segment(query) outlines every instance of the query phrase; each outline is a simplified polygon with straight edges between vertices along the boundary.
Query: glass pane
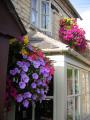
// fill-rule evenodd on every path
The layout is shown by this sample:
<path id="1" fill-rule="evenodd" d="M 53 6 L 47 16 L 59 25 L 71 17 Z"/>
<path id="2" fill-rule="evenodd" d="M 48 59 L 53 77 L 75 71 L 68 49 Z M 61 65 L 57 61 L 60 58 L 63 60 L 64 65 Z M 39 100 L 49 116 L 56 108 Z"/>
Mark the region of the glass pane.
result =
<path id="1" fill-rule="evenodd" d="M 78 96 L 76 97 L 75 98 L 75 120 L 80 120 L 80 97 Z"/>
<path id="2" fill-rule="evenodd" d="M 81 78 L 81 90 L 82 94 L 85 94 L 86 90 L 86 87 L 85 76 L 84 72 L 81 72 L 81 76 L 80 74 Z"/>
<path id="3" fill-rule="evenodd" d="M 68 98 L 67 103 L 67 120 L 73 120 L 73 110 L 74 112 L 73 105 L 73 98 Z"/>
<path id="4" fill-rule="evenodd" d="M 32 24 L 35 25 L 36 25 L 37 17 L 37 12 L 32 9 Z"/>
<path id="5" fill-rule="evenodd" d="M 36 9 L 37 4 L 37 0 L 31 0 L 32 8 Z"/>
<path id="6" fill-rule="evenodd" d="M 47 95 L 48 96 L 53 96 L 53 91 L 54 93 L 53 89 L 54 90 L 53 86 L 54 87 L 53 83 L 54 85 L 53 81 L 54 83 L 53 77 L 49 84 L 49 89 Z"/>
<path id="7" fill-rule="evenodd" d="M 86 93 L 89 93 L 89 84 L 88 73 L 86 73 Z"/>
<path id="8" fill-rule="evenodd" d="M 77 72 L 80 72 L 76 69 L 74 70 L 75 82 L 75 94 L 78 94 L 80 92 L 79 83 L 79 73 Z"/>
<path id="9" fill-rule="evenodd" d="M 90 114 L 89 111 L 90 113 L 90 95 L 88 93 L 86 97 L 87 107 L 87 114 Z"/>
<path id="10" fill-rule="evenodd" d="M 49 3 L 50 2 L 42 1 L 42 12 L 41 10 L 42 13 L 40 14 L 49 15 Z"/>
<path id="11" fill-rule="evenodd" d="M 32 105 L 31 103 L 28 109 L 26 109 L 22 106 L 20 107 L 16 106 L 15 116 L 15 120 L 32 120 Z"/>
<path id="12" fill-rule="evenodd" d="M 83 116 L 81 117 L 85 118 L 86 117 L 86 113 L 87 109 L 86 99 L 85 95 L 83 95 L 81 96 L 82 104 L 81 103 L 82 110 L 82 114 Z"/>
<path id="13" fill-rule="evenodd" d="M 48 29 L 49 23 L 49 16 L 42 15 L 41 20 L 41 22 L 42 28 L 47 29 Z"/>
<path id="14" fill-rule="evenodd" d="M 45 100 L 41 103 L 38 102 L 36 105 L 36 109 L 35 114 L 36 112 L 35 116 L 36 116 L 35 120 L 53 120 L 53 100 L 51 99 L 47 99 L 49 100 Z"/>
<path id="15" fill-rule="evenodd" d="M 67 93 L 68 95 L 72 95 L 73 93 L 73 73 L 72 69 L 67 69 Z"/>

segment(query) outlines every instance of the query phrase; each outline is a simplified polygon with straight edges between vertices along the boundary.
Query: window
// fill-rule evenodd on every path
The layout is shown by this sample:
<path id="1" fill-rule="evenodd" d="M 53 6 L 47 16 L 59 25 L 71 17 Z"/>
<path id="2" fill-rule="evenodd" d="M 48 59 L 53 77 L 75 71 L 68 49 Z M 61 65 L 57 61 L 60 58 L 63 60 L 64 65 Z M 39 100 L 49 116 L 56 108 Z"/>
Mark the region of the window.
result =
<path id="1" fill-rule="evenodd" d="M 75 68 L 71 67 L 68 67 L 67 70 L 67 120 L 80 120 L 80 87 L 79 74 L 79 70 Z"/>
<path id="2" fill-rule="evenodd" d="M 90 100 L 89 87 L 88 74 L 88 72 L 82 71 L 81 72 L 81 79 L 82 77 L 81 86 L 81 103 L 82 101 L 81 105 L 82 103 L 81 109 L 82 107 L 82 118 L 85 119 L 83 118 L 87 117 L 88 114 L 90 114 L 90 109 L 89 111 L 90 107 L 90 103 L 89 105 Z"/>
<path id="3" fill-rule="evenodd" d="M 75 67 L 69 66 L 67 68 L 67 120 L 80 120 L 85 119 L 85 116 L 86 118 L 89 114 L 90 112 L 89 108 L 90 110 L 90 98 L 89 89 L 89 85 L 88 72 L 83 70 L 81 70 Z"/>
<path id="4" fill-rule="evenodd" d="M 37 27 L 41 30 L 47 32 L 47 31 L 51 32 L 51 4 L 50 0 L 32 0 L 31 4 L 32 3 L 31 5 L 32 7 L 31 15 L 32 14 L 31 22 L 33 26 L 34 25 L 36 27 Z"/>

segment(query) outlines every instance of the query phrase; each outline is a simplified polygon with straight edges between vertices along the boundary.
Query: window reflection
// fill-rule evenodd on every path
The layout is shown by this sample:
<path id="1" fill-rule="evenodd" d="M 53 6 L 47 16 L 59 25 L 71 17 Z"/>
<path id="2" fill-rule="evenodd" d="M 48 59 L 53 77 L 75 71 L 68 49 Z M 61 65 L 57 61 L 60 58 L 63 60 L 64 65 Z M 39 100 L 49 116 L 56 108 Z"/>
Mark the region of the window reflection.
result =
<path id="1" fill-rule="evenodd" d="M 20 107 L 16 106 L 15 119 L 16 120 L 32 120 L 32 104 L 29 105 L 31 106 L 27 109 L 26 109 L 22 106 Z"/>
<path id="2" fill-rule="evenodd" d="M 80 92 L 79 85 L 79 72 L 76 68 L 74 71 L 75 81 L 75 94 L 78 94 Z"/>
<path id="3" fill-rule="evenodd" d="M 53 120 L 53 100 L 51 99 L 47 99 L 49 100 L 45 100 L 41 103 L 38 102 L 36 105 L 36 111 L 34 112 L 36 112 L 35 116 L 36 116 L 35 120 Z"/>
<path id="4" fill-rule="evenodd" d="M 69 95 L 73 94 L 73 73 L 72 69 L 67 69 L 67 94 Z"/>
<path id="5" fill-rule="evenodd" d="M 78 96 L 76 97 L 75 98 L 75 120 L 80 120 L 80 97 Z"/>
<path id="6" fill-rule="evenodd" d="M 71 97 L 72 98 L 68 98 L 67 103 L 67 120 L 73 120 L 73 98 Z"/>
<path id="7" fill-rule="evenodd" d="M 49 2 L 43 1 L 41 3 L 41 10 L 42 8 L 41 13 L 41 27 L 45 29 L 48 29 L 49 23 Z"/>

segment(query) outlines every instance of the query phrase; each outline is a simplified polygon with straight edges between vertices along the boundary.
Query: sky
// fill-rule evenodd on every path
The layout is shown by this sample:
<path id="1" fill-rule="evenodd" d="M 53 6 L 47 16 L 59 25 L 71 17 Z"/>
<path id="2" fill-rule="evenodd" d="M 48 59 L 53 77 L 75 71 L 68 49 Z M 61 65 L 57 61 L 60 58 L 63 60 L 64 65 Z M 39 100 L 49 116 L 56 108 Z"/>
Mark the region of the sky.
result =
<path id="1" fill-rule="evenodd" d="M 90 0 L 70 0 L 70 1 L 74 7 L 78 12 L 83 19 L 84 20 L 78 20 L 78 22 L 79 26 L 85 30 L 86 34 L 87 35 L 85 35 L 87 40 L 90 40 Z"/>

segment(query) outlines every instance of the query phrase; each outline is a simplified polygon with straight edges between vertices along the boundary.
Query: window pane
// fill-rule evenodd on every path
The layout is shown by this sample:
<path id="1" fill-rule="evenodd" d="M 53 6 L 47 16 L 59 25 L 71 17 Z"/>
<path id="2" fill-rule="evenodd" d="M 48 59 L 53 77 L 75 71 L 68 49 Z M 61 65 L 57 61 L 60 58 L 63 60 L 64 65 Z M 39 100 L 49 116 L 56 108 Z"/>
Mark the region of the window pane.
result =
<path id="1" fill-rule="evenodd" d="M 67 120 L 73 120 L 73 110 L 74 112 L 73 103 L 73 98 L 68 98 L 67 103 Z"/>
<path id="2" fill-rule="evenodd" d="M 47 95 L 48 96 L 53 96 L 53 91 L 54 93 L 53 89 L 54 90 L 53 86 L 54 87 L 53 83 L 54 85 L 53 81 L 54 83 L 53 79 L 53 77 L 49 84 L 49 89 Z"/>
<path id="3" fill-rule="evenodd" d="M 89 84 L 88 73 L 86 73 L 86 93 L 89 93 Z"/>
<path id="4" fill-rule="evenodd" d="M 75 98 L 75 120 L 80 120 L 80 97 L 78 96 L 76 97 Z"/>
<path id="5" fill-rule="evenodd" d="M 67 69 L 67 94 L 69 95 L 73 94 L 73 73 L 72 69 Z"/>
<path id="6" fill-rule="evenodd" d="M 42 9 L 42 12 L 41 10 L 42 14 L 47 15 L 49 15 L 49 2 L 43 1 L 42 2 L 42 7 L 41 5 Z"/>
<path id="7" fill-rule="evenodd" d="M 31 0 L 32 8 L 36 9 L 37 4 L 37 0 Z"/>
<path id="8" fill-rule="evenodd" d="M 47 29 L 48 29 L 49 23 L 49 16 L 42 15 L 41 20 L 41 24 L 42 28 Z"/>
<path id="9" fill-rule="evenodd" d="M 79 76 L 78 72 L 80 72 L 76 69 L 74 70 L 75 82 L 75 94 L 78 94 L 80 91 L 80 89 L 79 86 L 80 88 L 79 83 Z"/>
<path id="10" fill-rule="evenodd" d="M 82 70 L 80 77 L 81 75 L 81 90 L 82 94 L 85 94 L 86 91 L 86 87 L 85 76 L 84 72 Z"/>
<path id="11" fill-rule="evenodd" d="M 36 25 L 37 19 L 37 12 L 32 9 L 32 24 L 35 25 Z"/>
<path id="12" fill-rule="evenodd" d="M 41 103 L 37 102 L 39 103 L 36 103 L 36 107 L 35 116 L 36 116 L 35 120 L 53 120 L 53 100 L 51 99 L 47 99 L 49 100 L 45 100 Z"/>
<path id="13" fill-rule="evenodd" d="M 81 102 L 82 113 L 82 117 L 85 118 L 86 117 L 87 109 L 86 96 L 84 95 L 81 96 L 81 100 L 82 104 Z"/>
<path id="14" fill-rule="evenodd" d="M 31 103 L 28 109 L 25 109 L 23 106 L 19 107 L 17 106 L 19 105 L 16 105 L 15 118 L 15 120 L 32 120 L 32 105 Z"/>

